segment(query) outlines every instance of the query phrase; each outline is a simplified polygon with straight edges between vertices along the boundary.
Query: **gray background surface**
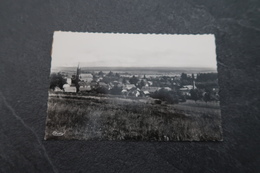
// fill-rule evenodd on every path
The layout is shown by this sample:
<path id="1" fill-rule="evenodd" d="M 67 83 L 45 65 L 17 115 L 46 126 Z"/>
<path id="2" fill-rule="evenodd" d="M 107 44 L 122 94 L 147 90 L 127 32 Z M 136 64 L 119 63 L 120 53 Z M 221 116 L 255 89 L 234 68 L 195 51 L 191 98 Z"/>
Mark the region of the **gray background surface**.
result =
<path id="1" fill-rule="evenodd" d="M 120 172 L 260 172 L 260 150 L 258 145 L 260 141 L 259 104 L 259 54 L 260 12 L 259 1 L 255 0 L 241 1 L 211 1 L 201 0 L 197 1 L 187 0 L 166 1 L 122 0 L 118 1 L 102 0 L 80 0 L 74 1 L 60 0 L 1 0 L 0 7 L 0 77 L 1 81 L 0 88 L 0 172 Z M 137 33 L 201 34 L 206 33 L 213 33 L 216 37 L 217 55 L 223 124 L 224 142 L 143 142 L 83 141 L 43 141 L 44 133 L 48 92 L 48 82 L 51 60 L 50 52 L 52 43 L 52 35 L 54 30 L 74 31 Z"/>

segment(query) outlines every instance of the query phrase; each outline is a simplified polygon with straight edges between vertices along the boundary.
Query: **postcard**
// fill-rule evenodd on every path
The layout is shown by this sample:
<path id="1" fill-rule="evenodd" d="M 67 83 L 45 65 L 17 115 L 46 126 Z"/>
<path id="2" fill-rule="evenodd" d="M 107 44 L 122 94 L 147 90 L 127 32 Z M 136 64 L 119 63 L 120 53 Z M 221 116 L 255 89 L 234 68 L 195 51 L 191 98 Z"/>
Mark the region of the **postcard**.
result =
<path id="1" fill-rule="evenodd" d="M 51 67 L 49 89 L 48 106 L 45 135 L 45 140 L 106 140 L 129 141 L 222 141 L 221 112 L 220 108 L 215 39 L 213 34 L 196 35 L 152 34 L 91 33 L 56 31 L 53 38 Z"/>

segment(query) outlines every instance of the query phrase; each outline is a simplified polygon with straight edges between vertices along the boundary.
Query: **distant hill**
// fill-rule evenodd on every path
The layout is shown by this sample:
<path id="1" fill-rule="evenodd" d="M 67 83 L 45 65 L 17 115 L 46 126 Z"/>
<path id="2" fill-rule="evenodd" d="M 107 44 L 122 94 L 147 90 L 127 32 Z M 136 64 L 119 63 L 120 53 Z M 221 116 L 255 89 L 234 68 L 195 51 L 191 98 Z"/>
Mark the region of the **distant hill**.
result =
<path id="1" fill-rule="evenodd" d="M 212 73 L 210 72 L 215 73 L 217 72 L 217 70 L 212 68 L 208 68 L 200 67 L 202 68 L 194 67 L 81 67 L 81 70 L 84 71 L 105 71 L 103 72 L 110 71 L 126 72 L 130 72 L 133 74 L 137 73 L 136 74 L 140 73 L 140 72 L 149 74 L 156 73 Z M 51 72 L 57 72 L 61 71 L 63 72 L 76 71 L 77 66 L 73 67 L 56 67 L 51 69 Z"/>

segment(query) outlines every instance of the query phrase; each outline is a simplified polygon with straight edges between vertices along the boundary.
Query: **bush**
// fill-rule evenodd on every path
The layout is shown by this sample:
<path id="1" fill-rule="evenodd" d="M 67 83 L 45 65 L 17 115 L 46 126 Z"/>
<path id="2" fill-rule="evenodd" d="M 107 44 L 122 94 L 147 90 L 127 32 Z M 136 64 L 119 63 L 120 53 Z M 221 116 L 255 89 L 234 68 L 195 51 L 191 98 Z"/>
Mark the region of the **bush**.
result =
<path id="1" fill-rule="evenodd" d="M 110 94 L 115 95 L 121 95 L 122 87 L 115 86 L 110 90 Z"/>
<path id="2" fill-rule="evenodd" d="M 103 87 L 99 87 L 95 89 L 96 92 L 102 94 L 108 94 L 109 92 L 109 90 L 107 88 Z"/>
<path id="3" fill-rule="evenodd" d="M 179 99 L 176 93 L 172 91 L 168 91 L 164 89 L 161 89 L 161 90 L 154 92 L 151 96 L 152 98 L 159 99 L 163 101 L 165 101 L 170 104 L 175 104 L 179 102 Z"/>

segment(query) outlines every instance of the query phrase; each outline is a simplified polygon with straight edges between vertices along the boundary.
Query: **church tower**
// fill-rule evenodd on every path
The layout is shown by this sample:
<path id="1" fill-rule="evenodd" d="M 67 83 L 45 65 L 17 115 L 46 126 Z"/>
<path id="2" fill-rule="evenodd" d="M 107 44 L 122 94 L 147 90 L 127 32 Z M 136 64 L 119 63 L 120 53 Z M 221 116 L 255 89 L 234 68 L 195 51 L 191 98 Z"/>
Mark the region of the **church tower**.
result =
<path id="1" fill-rule="evenodd" d="M 195 80 L 193 80 L 193 89 L 196 89 L 195 82 Z"/>
<path id="2" fill-rule="evenodd" d="M 79 63 L 76 71 L 76 78 L 75 82 L 76 90 L 77 94 L 79 92 L 80 84 L 79 86 L 80 76 L 80 70 L 81 72 L 80 68 Z"/>
<path id="3" fill-rule="evenodd" d="M 76 72 L 76 80 L 79 81 L 80 80 L 80 76 L 81 70 L 79 64 L 78 65 Z"/>

